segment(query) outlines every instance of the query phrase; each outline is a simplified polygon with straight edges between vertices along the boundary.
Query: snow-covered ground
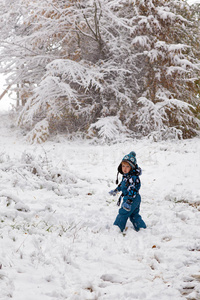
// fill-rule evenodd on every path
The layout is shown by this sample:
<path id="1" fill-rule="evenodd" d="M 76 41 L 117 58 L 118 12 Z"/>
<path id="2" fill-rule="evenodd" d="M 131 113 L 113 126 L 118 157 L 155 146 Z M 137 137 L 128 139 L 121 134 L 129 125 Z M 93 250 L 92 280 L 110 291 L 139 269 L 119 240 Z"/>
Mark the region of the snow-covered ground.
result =
<path id="1" fill-rule="evenodd" d="M 127 142 L 123 144 L 105 145 L 92 145 L 90 141 L 67 141 L 63 136 L 41 145 L 28 145 L 18 130 L 10 125 L 8 117 L 5 113 L 1 113 L 0 118 L 0 293 L 0 299 L 29 300 L 136 300 L 158 300 L 200 299 L 200 142 L 198 138 L 183 141 L 153 142 L 148 140 Z M 142 199 L 141 214 L 148 228 L 135 233 L 130 222 L 125 236 L 116 232 L 113 225 L 118 209 L 116 203 L 119 196 L 111 197 L 108 193 L 115 185 L 117 167 L 123 156 L 133 150 L 137 153 L 137 160 L 143 171 L 141 193 Z"/>

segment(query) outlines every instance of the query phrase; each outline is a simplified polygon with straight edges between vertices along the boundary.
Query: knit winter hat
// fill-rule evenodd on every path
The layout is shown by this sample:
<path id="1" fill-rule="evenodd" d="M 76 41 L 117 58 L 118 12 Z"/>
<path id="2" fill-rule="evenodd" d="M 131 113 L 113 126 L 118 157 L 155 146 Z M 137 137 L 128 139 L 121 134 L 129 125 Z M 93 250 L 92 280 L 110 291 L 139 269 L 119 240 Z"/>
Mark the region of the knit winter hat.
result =
<path id="1" fill-rule="evenodd" d="M 133 151 L 131 152 L 127 155 L 124 156 L 122 160 L 122 162 L 128 162 L 129 164 L 132 168 L 133 169 L 134 169 L 137 163 L 136 158 L 136 153 Z"/>
<path id="2" fill-rule="evenodd" d="M 136 153 L 133 151 L 131 152 L 123 157 L 123 158 L 119 166 L 118 167 L 118 173 L 122 174 L 123 176 L 122 167 L 122 162 L 126 162 L 130 164 L 128 165 L 130 165 L 132 169 L 135 169 L 137 164 L 136 157 Z M 118 174 L 117 177 L 116 183 L 118 183 Z"/>

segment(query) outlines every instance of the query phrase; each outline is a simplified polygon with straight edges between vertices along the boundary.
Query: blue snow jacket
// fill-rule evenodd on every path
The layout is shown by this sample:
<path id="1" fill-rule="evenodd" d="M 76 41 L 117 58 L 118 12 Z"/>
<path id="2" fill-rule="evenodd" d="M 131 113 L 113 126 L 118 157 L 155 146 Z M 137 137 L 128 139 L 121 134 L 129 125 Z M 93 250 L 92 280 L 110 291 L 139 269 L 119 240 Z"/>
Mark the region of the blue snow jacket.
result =
<path id="1" fill-rule="evenodd" d="M 116 189 L 116 191 L 120 191 L 122 192 L 123 200 L 126 201 L 129 199 L 129 200 L 133 201 L 133 200 L 139 192 L 139 190 L 141 186 L 139 175 L 141 175 L 141 169 L 139 168 L 135 169 L 133 169 L 127 174 L 123 174 L 122 180 Z"/>

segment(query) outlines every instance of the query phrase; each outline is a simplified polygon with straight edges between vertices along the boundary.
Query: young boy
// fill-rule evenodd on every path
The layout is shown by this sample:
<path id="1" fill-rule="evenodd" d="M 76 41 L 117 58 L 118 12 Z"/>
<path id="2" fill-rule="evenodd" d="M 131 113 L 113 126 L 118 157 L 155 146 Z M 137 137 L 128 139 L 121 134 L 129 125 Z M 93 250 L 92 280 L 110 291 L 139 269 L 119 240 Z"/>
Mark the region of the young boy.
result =
<path id="1" fill-rule="evenodd" d="M 127 155 L 123 158 L 118 168 L 118 173 L 121 173 L 123 175 L 122 180 L 115 190 L 111 190 L 109 193 L 114 196 L 120 191 L 122 192 L 117 205 L 120 205 L 121 199 L 123 196 L 123 202 L 115 221 L 114 224 L 120 228 L 121 232 L 125 229 L 128 218 L 129 218 L 133 225 L 135 230 L 138 231 L 142 228 L 146 228 L 146 225 L 139 214 L 141 200 L 141 196 L 139 194 L 139 190 L 141 185 L 139 177 L 141 174 L 141 169 L 138 167 L 136 159 L 136 153 L 133 151 Z M 117 178 L 116 184 L 118 184 L 118 180 Z"/>

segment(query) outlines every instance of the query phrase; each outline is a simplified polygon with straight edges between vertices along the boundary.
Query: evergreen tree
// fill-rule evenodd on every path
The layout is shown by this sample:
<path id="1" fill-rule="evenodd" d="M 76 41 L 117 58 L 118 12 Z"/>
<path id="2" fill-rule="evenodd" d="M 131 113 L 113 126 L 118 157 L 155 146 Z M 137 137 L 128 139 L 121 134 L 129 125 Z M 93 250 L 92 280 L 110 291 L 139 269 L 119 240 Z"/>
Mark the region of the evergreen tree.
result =
<path id="1" fill-rule="evenodd" d="M 135 29 L 132 42 L 141 54 L 141 60 L 143 61 L 144 88 L 142 93 L 138 100 L 141 106 L 136 114 L 137 116 L 136 127 L 140 129 L 145 135 L 155 133 L 158 139 L 176 135 L 186 137 L 190 137 L 195 134 L 196 130 L 199 126 L 199 120 L 195 117 L 194 112 L 198 99 L 195 81 L 198 77 L 199 72 L 198 61 L 195 51 L 197 48 L 194 42 L 195 34 L 195 23 L 193 19 L 188 5 L 182 1 L 150 1 L 136 0 L 134 3 L 134 15 L 131 21 Z"/>

